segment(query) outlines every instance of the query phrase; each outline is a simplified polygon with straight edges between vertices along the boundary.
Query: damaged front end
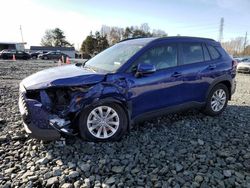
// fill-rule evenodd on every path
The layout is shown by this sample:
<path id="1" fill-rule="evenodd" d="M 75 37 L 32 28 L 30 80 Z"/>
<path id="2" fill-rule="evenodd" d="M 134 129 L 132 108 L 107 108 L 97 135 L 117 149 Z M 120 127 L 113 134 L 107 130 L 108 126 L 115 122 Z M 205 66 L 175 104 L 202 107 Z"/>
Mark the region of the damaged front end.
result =
<path id="1" fill-rule="evenodd" d="M 126 101 L 127 89 L 127 83 L 123 75 L 119 75 L 99 73 L 73 65 L 52 68 L 38 72 L 24 79 L 20 84 L 19 108 L 23 119 L 25 130 L 33 137 L 42 140 L 55 140 L 60 138 L 62 134 L 75 135 L 79 132 L 79 117 L 85 109 L 94 105 L 99 105 L 104 101 Z"/>
<path id="2" fill-rule="evenodd" d="M 87 88 L 83 87 L 52 88 L 32 90 L 26 90 L 23 84 L 21 82 L 20 87 L 19 107 L 23 120 L 25 129 L 28 134 L 35 138 L 43 140 L 56 140 L 60 138 L 61 134 L 76 135 L 75 130 L 74 123 L 77 112 L 82 108 L 83 103 L 82 101 L 86 92 Z"/>

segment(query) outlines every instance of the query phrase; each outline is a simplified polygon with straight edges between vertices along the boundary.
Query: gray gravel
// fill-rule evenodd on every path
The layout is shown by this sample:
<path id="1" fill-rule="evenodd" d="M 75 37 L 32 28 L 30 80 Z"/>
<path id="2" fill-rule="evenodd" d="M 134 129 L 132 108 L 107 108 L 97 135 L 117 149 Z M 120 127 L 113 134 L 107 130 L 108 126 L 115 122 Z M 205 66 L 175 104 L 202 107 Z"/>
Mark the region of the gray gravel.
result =
<path id="1" fill-rule="evenodd" d="M 20 80 L 34 72 L 55 65 L 54 63 L 36 62 L 18 62 L 0 62 L 0 187 L 100 187 L 204 187 L 250 187 L 250 101 L 250 76 L 243 74 L 237 75 L 237 90 L 227 109 L 221 116 L 213 118 L 205 116 L 197 111 L 193 111 L 160 117 L 146 122 L 141 126 L 135 128 L 119 142 L 111 143 L 95 143 L 85 142 L 78 138 L 69 138 L 63 141 L 46 143 L 28 138 L 24 131 L 18 109 L 18 84 Z"/>

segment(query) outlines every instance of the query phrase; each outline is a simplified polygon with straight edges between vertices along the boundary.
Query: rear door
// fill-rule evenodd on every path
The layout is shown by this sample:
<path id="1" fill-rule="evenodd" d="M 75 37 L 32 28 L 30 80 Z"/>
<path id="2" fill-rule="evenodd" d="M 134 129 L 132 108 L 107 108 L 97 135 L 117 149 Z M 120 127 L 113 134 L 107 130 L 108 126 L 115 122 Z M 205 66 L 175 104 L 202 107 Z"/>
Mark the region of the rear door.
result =
<path id="1" fill-rule="evenodd" d="M 210 57 L 206 48 L 203 43 L 199 42 L 184 42 L 186 43 L 181 43 L 180 52 L 181 56 L 180 54 L 181 59 L 180 60 L 181 64 L 180 67 L 180 71 L 182 75 L 184 87 L 183 85 L 183 102 L 204 102 L 205 100 L 205 95 L 207 91 L 209 85 L 208 82 L 208 72 L 214 67 L 210 67 Z"/>

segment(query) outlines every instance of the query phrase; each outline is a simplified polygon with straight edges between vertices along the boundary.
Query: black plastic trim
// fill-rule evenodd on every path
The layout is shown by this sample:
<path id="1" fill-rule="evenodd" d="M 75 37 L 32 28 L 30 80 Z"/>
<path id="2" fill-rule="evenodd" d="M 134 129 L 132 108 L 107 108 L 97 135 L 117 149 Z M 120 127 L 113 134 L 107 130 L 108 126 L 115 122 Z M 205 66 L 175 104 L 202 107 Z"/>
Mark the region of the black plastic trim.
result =
<path id="1" fill-rule="evenodd" d="M 189 109 L 194 108 L 198 109 L 203 107 L 204 105 L 205 107 L 205 103 L 195 102 L 189 102 L 182 104 L 173 106 L 160 109 L 144 113 L 137 116 L 132 119 L 132 123 L 136 123 L 147 120 L 152 119 L 152 118 L 160 116 L 174 113 L 184 111 Z"/>

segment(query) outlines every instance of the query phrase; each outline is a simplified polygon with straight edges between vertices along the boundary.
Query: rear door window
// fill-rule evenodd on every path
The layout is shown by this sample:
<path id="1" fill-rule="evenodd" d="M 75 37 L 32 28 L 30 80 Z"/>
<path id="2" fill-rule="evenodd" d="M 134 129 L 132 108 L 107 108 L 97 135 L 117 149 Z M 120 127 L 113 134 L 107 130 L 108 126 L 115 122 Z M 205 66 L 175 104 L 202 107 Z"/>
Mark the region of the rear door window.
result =
<path id="1" fill-rule="evenodd" d="M 212 59 L 215 60 L 215 59 L 219 59 L 220 58 L 220 54 L 216 48 L 214 46 L 208 45 L 208 49 Z"/>
<path id="2" fill-rule="evenodd" d="M 183 43 L 182 46 L 182 56 L 183 62 L 181 63 L 186 64 L 190 64 L 194 63 L 203 62 L 204 60 L 202 45 L 201 43 Z"/>

